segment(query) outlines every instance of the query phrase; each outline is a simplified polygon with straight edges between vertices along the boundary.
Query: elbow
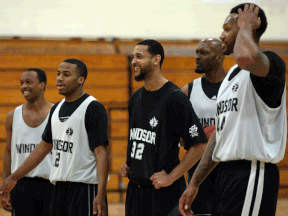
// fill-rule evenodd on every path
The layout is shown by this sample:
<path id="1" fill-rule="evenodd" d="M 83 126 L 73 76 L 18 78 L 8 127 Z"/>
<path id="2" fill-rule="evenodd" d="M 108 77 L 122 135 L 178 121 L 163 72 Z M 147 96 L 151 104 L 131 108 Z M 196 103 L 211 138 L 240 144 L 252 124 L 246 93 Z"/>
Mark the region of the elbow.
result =
<path id="1" fill-rule="evenodd" d="M 235 55 L 235 60 L 238 65 L 241 69 L 246 69 L 251 65 L 252 65 L 256 63 L 255 58 L 251 55 L 237 55 L 236 57 Z"/>
<path id="2" fill-rule="evenodd" d="M 198 144 L 198 150 L 201 155 L 201 157 L 204 153 L 207 146 L 207 143 L 202 143 Z"/>
<path id="3" fill-rule="evenodd" d="M 257 62 L 257 60 L 259 53 L 259 48 L 251 50 L 242 49 L 241 52 L 235 52 L 235 57 L 234 57 L 236 62 L 241 69 L 246 69 L 253 65 Z"/>
<path id="4" fill-rule="evenodd" d="M 106 144 L 101 144 L 103 145 L 97 146 L 94 150 L 94 154 L 95 152 L 96 157 L 99 156 L 107 156 L 108 154 L 108 148 Z"/>

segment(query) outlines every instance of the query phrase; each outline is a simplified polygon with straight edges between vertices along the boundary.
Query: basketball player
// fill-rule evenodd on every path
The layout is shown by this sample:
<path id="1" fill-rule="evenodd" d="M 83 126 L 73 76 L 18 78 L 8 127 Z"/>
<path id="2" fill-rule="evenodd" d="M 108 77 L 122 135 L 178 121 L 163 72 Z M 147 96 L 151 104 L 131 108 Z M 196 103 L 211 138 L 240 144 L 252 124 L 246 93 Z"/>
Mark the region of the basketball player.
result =
<path id="1" fill-rule="evenodd" d="M 36 68 L 30 68 L 23 72 L 20 81 L 20 89 L 27 102 L 17 107 L 7 115 L 5 123 L 6 132 L 6 145 L 3 163 L 3 178 L 4 180 L 21 165 L 41 140 L 41 135 L 43 132 L 47 123 L 49 114 L 52 104 L 45 100 L 44 92 L 47 81 L 46 75 L 43 70 Z M 12 207 L 9 199 L 6 203 L 3 199 L 2 201 L 2 205 L 5 210 L 11 212 L 13 216 L 27 215 L 36 216 L 43 216 L 48 215 L 49 206 L 52 192 L 54 187 L 49 181 L 49 177 L 52 165 L 52 154 L 48 154 L 37 168 L 26 174 L 25 177 L 18 181 L 11 193 Z"/>
<path id="2" fill-rule="evenodd" d="M 127 161 L 121 167 L 121 175 L 125 177 L 128 176 L 130 181 L 128 185 L 126 199 L 126 215 L 152 215 L 180 215 L 178 208 L 178 201 L 186 186 L 183 175 L 194 164 L 199 160 L 204 151 L 207 139 L 198 118 L 195 114 L 191 104 L 183 92 L 175 85 L 163 77 L 161 73 L 161 68 L 164 58 L 164 51 L 162 45 L 154 40 L 144 40 L 135 47 L 133 53 L 133 59 L 131 63 L 134 69 L 135 77 L 136 81 L 144 80 L 144 87 L 141 88 L 132 95 L 129 102 L 129 136 L 127 154 Z M 179 148 L 178 144 L 181 136 L 184 141 L 184 147 L 187 151 L 182 161 L 179 161 Z"/>
<path id="3" fill-rule="evenodd" d="M 224 54 L 223 54 L 221 41 L 213 38 L 209 38 L 201 41 L 196 50 L 196 68 L 195 72 L 201 74 L 205 75 L 194 80 L 182 88 L 182 91 L 187 95 L 191 102 L 194 110 L 200 121 L 203 126 L 215 125 L 216 109 L 217 111 L 216 102 L 218 91 L 226 73 L 223 67 Z M 201 185 L 197 196 L 193 202 L 191 208 L 194 214 L 211 214 L 212 210 L 212 202 L 214 187 L 217 173 L 215 169 L 205 180 Z M 198 162 L 187 172 L 187 181 L 190 182 L 192 176 L 199 162 Z"/>
<path id="4" fill-rule="evenodd" d="M 56 184 L 51 203 L 50 215 L 57 216 L 64 215 L 68 216 L 91 215 L 95 214 L 103 216 L 107 214 L 107 209 L 106 188 L 108 173 L 108 156 L 107 152 L 108 136 L 107 117 L 105 109 L 95 98 L 84 93 L 83 89 L 83 85 L 87 76 L 87 67 L 83 62 L 76 59 L 67 59 L 61 63 L 58 69 L 56 81 L 59 93 L 65 96 L 65 99 L 57 103 L 52 107 L 47 125 L 43 134 L 41 143 L 37 146 L 24 163 L 4 181 L 0 188 L 1 193 L 6 197 L 6 193 L 28 172 L 39 164 L 42 159 L 53 149 L 53 161 L 50 177 L 50 181 Z"/>
<path id="5" fill-rule="evenodd" d="M 258 215 L 275 216 L 279 185 L 279 172 L 276 163 L 284 158 L 287 135 L 286 101 L 285 78 L 285 63 L 275 52 L 261 52 L 259 48 L 259 41 L 267 26 L 267 21 L 264 11 L 253 4 L 248 3 L 239 5 L 233 8 L 224 23 L 221 37 L 224 54 L 228 55 L 234 52 L 234 57 L 237 64 L 230 69 L 223 81 L 219 90 L 217 100 L 217 115 L 216 120 L 217 130 L 210 138 L 203 156 L 193 175 L 188 187 L 180 199 L 180 210 L 183 215 L 191 215 L 192 213 L 189 207 L 196 195 L 200 184 L 219 162 L 214 194 L 212 215 L 254 216 Z"/>

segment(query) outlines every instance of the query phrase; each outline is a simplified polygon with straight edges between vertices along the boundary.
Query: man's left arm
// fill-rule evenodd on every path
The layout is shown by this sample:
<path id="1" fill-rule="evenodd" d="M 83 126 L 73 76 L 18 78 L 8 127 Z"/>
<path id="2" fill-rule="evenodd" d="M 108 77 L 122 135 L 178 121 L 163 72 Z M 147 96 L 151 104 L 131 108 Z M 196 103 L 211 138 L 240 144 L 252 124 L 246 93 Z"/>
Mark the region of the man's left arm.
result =
<path id="1" fill-rule="evenodd" d="M 168 175 L 164 170 L 153 175 L 152 175 L 151 179 L 155 188 L 158 189 L 162 187 L 166 187 L 170 185 L 182 176 L 195 164 L 199 161 L 203 154 L 206 147 L 207 142 L 207 138 L 205 134 L 202 126 L 197 116 L 194 111 L 192 106 L 190 102 L 183 92 L 179 91 L 170 96 L 170 101 L 168 104 L 168 114 L 171 118 L 170 121 L 174 123 L 170 126 L 173 128 L 175 134 L 183 138 L 184 142 L 184 147 L 187 151 L 182 160 Z"/>
<path id="2" fill-rule="evenodd" d="M 200 160 L 205 150 L 206 146 L 207 143 L 200 143 L 190 147 L 184 156 L 181 162 L 168 174 L 163 170 L 160 172 L 153 174 L 150 179 L 153 183 L 155 189 L 159 189 L 162 187 L 167 187 L 171 185 L 178 179 L 182 176 L 194 165 Z"/>
<path id="3" fill-rule="evenodd" d="M 240 68 L 244 69 L 249 71 L 255 75 L 261 77 L 265 77 L 269 74 L 270 64 L 268 57 L 260 51 L 259 45 L 255 42 L 254 38 L 258 36 L 255 35 L 256 30 L 260 27 L 261 20 L 258 18 L 259 8 L 254 6 L 254 4 L 246 4 L 244 10 L 238 9 L 238 15 L 239 13 L 238 22 L 239 32 L 238 32 L 235 44 L 234 49 L 235 60 Z"/>
<path id="4" fill-rule="evenodd" d="M 97 194 L 93 202 L 93 214 L 104 216 L 108 215 L 107 214 L 106 197 L 106 190 L 108 175 L 109 164 L 108 163 L 108 128 L 107 115 L 106 111 L 104 107 L 100 102 L 96 101 L 92 101 L 87 108 L 85 116 L 85 126 L 88 136 L 90 150 L 95 153 L 97 166 L 97 171 L 98 187 Z"/>
<path id="5" fill-rule="evenodd" d="M 108 170 L 109 166 L 108 162 L 108 158 L 107 143 L 103 143 L 105 144 L 99 146 L 94 149 L 94 152 L 96 156 L 97 166 L 97 167 L 98 189 L 97 194 L 93 202 L 93 214 L 96 214 L 106 216 L 107 214 L 106 209 L 107 209 L 105 200 L 106 198 L 106 190 L 108 175 Z"/>

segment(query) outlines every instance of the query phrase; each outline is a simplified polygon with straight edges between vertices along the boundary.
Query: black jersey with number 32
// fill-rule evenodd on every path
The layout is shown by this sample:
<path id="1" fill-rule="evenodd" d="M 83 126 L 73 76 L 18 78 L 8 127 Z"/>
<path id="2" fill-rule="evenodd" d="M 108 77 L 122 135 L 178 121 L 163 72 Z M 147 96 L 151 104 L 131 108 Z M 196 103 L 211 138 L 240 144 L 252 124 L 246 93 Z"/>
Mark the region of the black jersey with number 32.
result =
<path id="1" fill-rule="evenodd" d="M 154 173 L 160 171 L 164 168 L 166 161 L 165 161 L 170 151 L 180 151 L 176 148 L 175 150 L 175 145 L 171 145 L 172 140 L 169 140 L 170 137 L 167 133 L 167 121 L 166 114 L 167 100 L 173 91 L 180 91 L 176 85 L 170 87 L 155 105 L 151 108 L 145 109 L 141 103 L 141 96 L 143 88 L 140 89 L 133 95 L 129 112 L 130 119 L 129 124 L 129 136 L 127 158 L 127 162 L 129 163 L 130 167 L 129 179 L 142 185 L 152 185 L 150 178 Z"/>
<path id="2" fill-rule="evenodd" d="M 201 127 L 200 123 L 192 108 L 191 104 L 188 99 L 178 87 L 169 81 L 159 90 L 156 91 L 160 93 L 160 97 L 149 108 L 143 107 L 143 102 L 146 98 L 143 96 L 146 90 L 142 88 L 135 92 L 131 97 L 129 103 L 129 133 L 127 155 L 127 165 L 131 168 L 128 176 L 131 181 L 141 185 L 153 185 L 149 178 L 155 173 L 164 170 L 169 173 L 180 163 L 179 156 L 179 148 L 178 144 L 181 136 L 187 144 L 185 149 L 186 149 L 195 144 L 204 141 L 201 139 L 204 135 L 206 142 L 206 136 L 200 127 Z M 171 101 L 175 101 L 177 97 L 175 107 L 180 103 L 180 107 L 186 107 L 178 112 L 173 110 L 175 104 L 171 105 Z M 195 138 L 192 131 L 195 128 L 197 131 Z M 184 122 L 189 115 L 189 122 Z"/>

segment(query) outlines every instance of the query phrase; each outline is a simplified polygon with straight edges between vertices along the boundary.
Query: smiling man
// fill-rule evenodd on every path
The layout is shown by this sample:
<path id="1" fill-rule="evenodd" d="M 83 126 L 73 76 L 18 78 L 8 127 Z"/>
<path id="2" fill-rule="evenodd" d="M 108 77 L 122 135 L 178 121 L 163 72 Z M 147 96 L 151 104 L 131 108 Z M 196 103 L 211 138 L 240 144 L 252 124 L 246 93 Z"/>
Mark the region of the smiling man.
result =
<path id="1" fill-rule="evenodd" d="M 194 164 L 200 159 L 204 150 L 207 139 L 198 118 L 195 114 L 191 104 L 183 92 L 175 85 L 163 77 L 161 73 L 161 68 L 164 58 L 164 51 L 162 45 L 158 42 L 154 40 L 144 40 L 135 47 L 133 53 L 133 59 L 131 64 L 134 69 L 134 77 L 136 81 L 144 80 L 144 86 L 134 93 L 129 100 L 129 136 L 127 152 L 127 160 L 121 167 L 121 175 L 129 178 L 126 199 L 126 215 L 136 215 L 138 216 L 179 215 L 178 206 L 178 201 L 186 186 L 183 174 Z M 179 160 L 179 142 L 181 136 L 184 141 L 184 147 L 187 151 L 182 161 Z"/>
<path id="2" fill-rule="evenodd" d="M 4 180 L 22 164 L 41 140 L 41 135 L 43 132 L 48 121 L 50 111 L 52 104 L 46 100 L 44 95 L 47 79 L 44 71 L 37 68 L 30 68 L 23 73 L 20 82 L 20 89 L 24 97 L 27 102 L 17 107 L 7 115 L 5 123 L 6 132 L 6 147 L 4 157 L 3 178 Z M 52 165 L 52 154 L 48 154 L 39 165 L 39 166 L 27 173 L 22 179 L 18 181 L 11 193 L 11 202 L 2 200 L 2 206 L 7 211 L 12 211 L 12 215 L 18 216 L 23 215 L 30 215 L 34 216 L 39 215 L 44 216 L 48 215 L 51 196 L 54 187 L 49 181 L 49 177 Z"/>
<path id="3" fill-rule="evenodd" d="M 7 200 L 7 195 L 19 179 L 39 164 L 48 153 L 52 150 L 53 154 L 52 167 L 50 177 L 50 181 L 55 184 L 55 188 L 52 199 L 49 215 L 58 216 L 68 216 L 91 215 L 96 214 L 99 216 L 104 216 L 108 215 L 107 206 L 106 189 L 108 174 L 108 154 L 107 150 L 108 140 L 108 131 L 106 110 L 103 105 L 94 98 L 83 91 L 83 85 L 87 77 L 87 67 L 82 61 L 75 59 L 67 59 L 61 63 L 58 69 L 56 81 L 59 94 L 64 95 L 64 99 L 53 106 L 44 132 L 42 136 L 42 140 L 20 167 L 7 178 L 0 187 L 0 192 L 5 200 Z"/>

